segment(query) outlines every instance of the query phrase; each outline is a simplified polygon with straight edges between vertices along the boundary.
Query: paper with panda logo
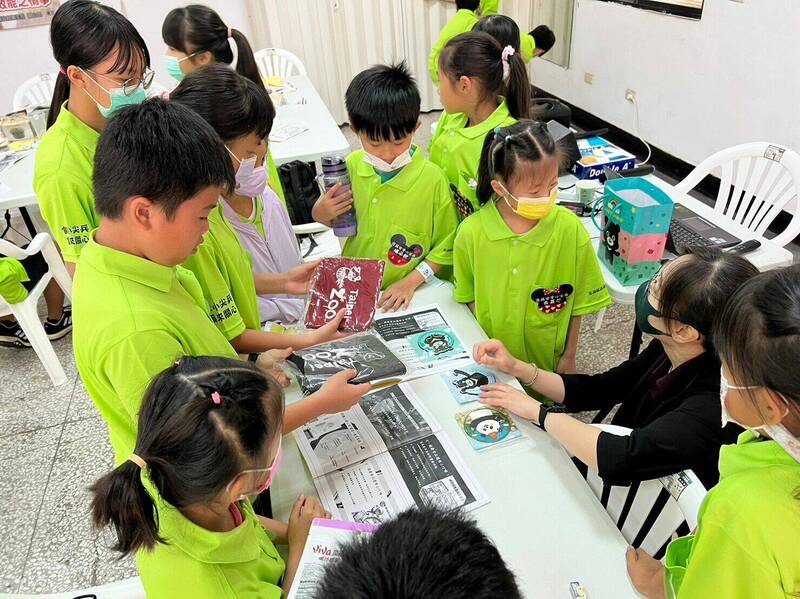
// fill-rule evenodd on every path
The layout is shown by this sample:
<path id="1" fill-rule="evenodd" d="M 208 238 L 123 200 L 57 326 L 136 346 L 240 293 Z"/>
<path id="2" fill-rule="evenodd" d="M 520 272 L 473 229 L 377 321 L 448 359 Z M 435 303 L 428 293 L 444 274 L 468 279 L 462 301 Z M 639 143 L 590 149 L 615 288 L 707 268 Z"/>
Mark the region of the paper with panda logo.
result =
<path id="1" fill-rule="evenodd" d="M 507 410 L 500 408 L 481 406 L 481 407 L 458 413 L 455 416 L 461 430 L 468 439 L 473 449 L 480 451 L 496 446 L 510 443 L 521 438 L 522 434 L 518 429 Z"/>

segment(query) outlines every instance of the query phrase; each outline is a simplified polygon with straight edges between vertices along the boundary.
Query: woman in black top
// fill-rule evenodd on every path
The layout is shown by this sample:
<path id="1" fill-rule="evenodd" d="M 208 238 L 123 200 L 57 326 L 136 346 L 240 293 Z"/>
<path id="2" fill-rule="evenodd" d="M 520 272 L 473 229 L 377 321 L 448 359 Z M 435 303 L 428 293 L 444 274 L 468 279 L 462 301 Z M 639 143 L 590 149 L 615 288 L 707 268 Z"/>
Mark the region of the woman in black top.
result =
<path id="1" fill-rule="evenodd" d="M 539 424 L 571 453 L 594 470 L 609 484 L 624 485 L 691 469 L 708 489 L 718 482 L 717 464 L 720 445 L 735 442 L 739 429 L 733 425 L 721 428 L 721 409 L 719 400 L 720 364 L 714 350 L 711 335 L 713 321 L 735 289 L 758 272 L 746 259 L 703 247 L 667 263 L 652 279 L 641 286 L 636 295 L 636 320 L 643 332 L 653 335 L 654 339 L 641 354 L 604 373 L 594 375 L 560 374 L 545 371 L 514 358 L 499 340 L 491 340 L 477 344 L 474 350 L 475 361 L 514 375 L 527 387 L 565 407 L 568 412 L 603 409 L 621 404 L 611 423 L 633 429 L 629 437 L 617 436 L 575 419 L 567 414 L 551 411 L 521 391 L 503 383 L 483 387 L 481 403 L 505 408 Z"/>

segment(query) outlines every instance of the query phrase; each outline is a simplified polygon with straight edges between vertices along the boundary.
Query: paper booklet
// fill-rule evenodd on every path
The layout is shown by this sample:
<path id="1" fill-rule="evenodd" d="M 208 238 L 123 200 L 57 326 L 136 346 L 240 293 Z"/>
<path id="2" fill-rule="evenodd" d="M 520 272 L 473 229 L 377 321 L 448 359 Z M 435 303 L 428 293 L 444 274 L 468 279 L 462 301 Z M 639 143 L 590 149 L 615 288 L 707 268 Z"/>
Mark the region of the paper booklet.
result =
<path id="1" fill-rule="evenodd" d="M 346 412 L 317 418 L 294 432 L 300 450 L 311 472 L 322 503 L 335 518 L 362 523 L 379 524 L 414 506 L 437 505 L 446 509 L 460 507 L 472 509 L 488 503 L 488 497 L 441 430 L 439 425 L 423 406 L 408 385 L 400 384 L 375 391 L 363 397 L 358 404 Z"/>
<path id="2" fill-rule="evenodd" d="M 350 542 L 363 535 L 369 535 L 378 528 L 368 524 L 364 524 L 315 518 L 312 523 L 295 577 L 286 599 L 313 599 L 328 565 L 339 560 L 340 548 L 345 544 Z"/>
<path id="3" fill-rule="evenodd" d="M 408 370 L 408 376 L 413 377 L 439 371 L 452 369 L 470 358 L 470 353 L 442 312 L 438 305 L 424 307 L 380 315 L 375 318 L 373 328 L 397 357 L 403 361 Z"/>

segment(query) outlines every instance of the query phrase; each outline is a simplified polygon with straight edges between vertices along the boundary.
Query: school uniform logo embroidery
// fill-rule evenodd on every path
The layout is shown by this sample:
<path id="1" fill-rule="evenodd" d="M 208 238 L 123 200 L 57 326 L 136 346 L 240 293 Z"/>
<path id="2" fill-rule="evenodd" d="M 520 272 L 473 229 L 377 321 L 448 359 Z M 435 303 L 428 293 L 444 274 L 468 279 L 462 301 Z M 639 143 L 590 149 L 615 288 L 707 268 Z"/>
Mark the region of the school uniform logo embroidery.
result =
<path id="1" fill-rule="evenodd" d="M 390 248 L 388 252 L 388 258 L 391 263 L 396 266 L 403 266 L 407 264 L 415 258 L 422 256 L 423 252 L 423 247 L 418 244 L 408 245 L 405 236 L 401 234 L 394 234 L 390 240 Z"/>
<path id="2" fill-rule="evenodd" d="M 565 307 L 569 297 L 573 293 L 574 287 L 569 284 L 562 284 L 552 289 L 542 288 L 536 290 L 531 293 L 531 299 L 537 303 L 539 310 L 545 313 L 557 313 Z"/>

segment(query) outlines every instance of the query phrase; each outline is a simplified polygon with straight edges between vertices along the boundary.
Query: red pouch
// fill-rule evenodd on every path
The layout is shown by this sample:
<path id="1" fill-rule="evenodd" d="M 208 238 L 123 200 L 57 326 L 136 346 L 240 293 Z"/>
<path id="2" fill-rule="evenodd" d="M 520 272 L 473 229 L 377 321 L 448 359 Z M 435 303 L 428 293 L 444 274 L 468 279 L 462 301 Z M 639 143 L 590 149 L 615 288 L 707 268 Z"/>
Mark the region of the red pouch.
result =
<path id="1" fill-rule="evenodd" d="M 319 328 L 334 318 L 340 309 L 345 308 L 346 312 L 338 330 L 346 332 L 362 332 L 370 329 L 376 312 L 384 267 L 384 261 L 338 257 L 322 259 L 315 271 L 309 296 L 304 324 L 309 328 Z"/>

